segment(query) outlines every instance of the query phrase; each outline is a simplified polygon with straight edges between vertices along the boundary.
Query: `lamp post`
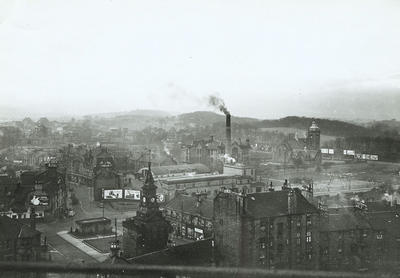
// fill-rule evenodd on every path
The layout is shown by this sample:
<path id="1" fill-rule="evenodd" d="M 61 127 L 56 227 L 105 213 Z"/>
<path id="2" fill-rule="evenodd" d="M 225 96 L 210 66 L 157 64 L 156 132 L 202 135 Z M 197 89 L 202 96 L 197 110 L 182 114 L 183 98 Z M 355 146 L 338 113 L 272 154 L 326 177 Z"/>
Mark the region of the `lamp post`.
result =
<path id="1" fill-rule="evenodd" d="M 101 201 L 100 206 L 102 209 L 102 216 L 104 219 L 104 202 L 102 202 Z"/>

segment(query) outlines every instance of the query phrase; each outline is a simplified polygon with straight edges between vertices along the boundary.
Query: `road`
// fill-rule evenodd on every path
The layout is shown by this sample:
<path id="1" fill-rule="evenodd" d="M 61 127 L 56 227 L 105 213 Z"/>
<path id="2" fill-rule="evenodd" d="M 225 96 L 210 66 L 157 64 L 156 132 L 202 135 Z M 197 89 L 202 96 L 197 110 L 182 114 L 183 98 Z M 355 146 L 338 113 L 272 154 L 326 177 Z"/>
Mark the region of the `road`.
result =
<path id="1" fill-rule="evenodd" d="M 62 231 L 68 231 L 72 228 L 76 228 L 75 221 L 78 220 L 87 218 L 102 217 L 103 213 L 103 209 L 93 202 L 89 202 L 87 187 L 80 186 L 82 187 L 75 187 L 74 189 L 80 201 L 78 205 L 74 206 L 75 216 L 70 218 L 62 219 L 58 219 L 49 223 L 37 223 L 37 229 L 43 233 L 46 237 L 49 244 L 51 257 L 53 261 L 62 262 L 68 261 L 69 262 L 80 262 L 93 263 L 97 262 L 95 259 L 62 238 L 56 234 Z M 122 221 L 127 218 L 136 215 L 136 209 L 121 209 L 113 208 L 109 203 L 105 203 L 104 208 L 104 216 L 113 220 L 117 218 L 117 229 L 121 234 L 122 230 Z"/>
<path id="2" fill-rule="evenodd" d="M 46 238 L 50 248 L 50 254 L 52 261 L 61 262 L 65 262 L 90 263 L 96 263 L 97 261 L 73 245 L 72 245 L 57 235 L 57 230 L 62 229 L 62 225 L 55 225 L 58 223 L 52 223 L 48 224 L 41 224 L 37 225 L 37 229 L 43 233 Z"/>

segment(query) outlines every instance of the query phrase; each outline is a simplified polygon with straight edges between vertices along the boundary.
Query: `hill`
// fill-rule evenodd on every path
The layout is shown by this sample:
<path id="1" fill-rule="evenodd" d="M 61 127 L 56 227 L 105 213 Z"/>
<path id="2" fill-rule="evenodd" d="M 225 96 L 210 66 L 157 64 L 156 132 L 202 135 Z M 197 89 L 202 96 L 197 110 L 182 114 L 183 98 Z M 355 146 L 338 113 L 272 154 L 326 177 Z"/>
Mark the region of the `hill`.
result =
<path id="1" fill-rule="evenodd" d="M 225 115 L 213 112 L 207 111 L 197 111 L 195 112 L 181 114 L 177 116 L 177 120 L 180 125 L 190 125 L 203 126 L 212 125 L 218 123 L 225 123 Z M 241 117 L 231 116 L 232 123 L 239 124 L 254 124 L 260 121 L 259 119 L 245 117 Z"/>
<path id="2" fill-rule="evenodd" d="M 136 110 L 120 112 L 115 112 L 103 113 L 86 115 L 91 117 L 100 118 L 104 118 L 125 117 L 134 116 L 155 117 L 167 117 L 172 115 L 168 112 L 159 110 L 148 110 L 145 109 L 141 110 Z"/>
<path id="3" fill-rule="evenodd" d="M 271 128 L 278 127 L 295 128 L 305 130 L 307 130 L 313 120 L 315 120 L 320 128 L 322 134 L 339 137 L 362 136 L 380 136 L 377 132 L 370 128 L 342 121 L 316 118 L 291 116 L 283 118 L 276 120 L 264 120 L 259 122 L 258 127 L 263 128 Z"/>

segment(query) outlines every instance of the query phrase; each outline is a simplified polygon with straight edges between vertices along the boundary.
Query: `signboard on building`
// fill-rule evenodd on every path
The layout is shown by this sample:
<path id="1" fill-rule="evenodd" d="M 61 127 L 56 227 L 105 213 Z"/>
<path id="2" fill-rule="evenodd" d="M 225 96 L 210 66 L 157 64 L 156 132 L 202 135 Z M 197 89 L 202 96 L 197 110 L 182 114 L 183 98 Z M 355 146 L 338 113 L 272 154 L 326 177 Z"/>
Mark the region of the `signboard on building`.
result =
<path id="1" fill-rule="evenodd" d="M 156 194 L 157 198 L 157 202 L 160 202 L 158 203 L 163 202 L 165 201 L 165 198 L 163 194 L 158 193 Z"/>
<path id="2" fill-rule="evenodd" d="M 378 159 L 378 155 L 372 155 L 371 154 L 370 159 L 373 160 L 377 161 Z"/>
<path id="3" fill-rule="evenodd" d="M 345 150 L 343 151 L 344 155 L 350 155 L 355 156 L 355 151 L 353 150 Z"/>
<path id="4" fill-rule="evenodd" d="M 125 199 L 134 200 L 140 200 L 140 191 L 136 190 L 126 189 L 124 191 L 124 197 Z"/>
<path id="5" fill-rule="evenodd" d="M 122 199 L 123 197 L 123 190 L 121 189 L 113 189 L 109 190 L 104 190 L 103 193 L 103 199 Z"/>
<path id="6" fill-rule="evenodd" d="M 48 206 L 49 204 L 49 200 L 47 195 L 33 195 L 30 201 L 31 204 L 35 206 Z"/>
<path id="7" fill-rule="evenodd" d="M 322 154 L 334 154 L 334 149 L 322 148 L 321 151 Z"/>
<path id="8" fill-rule="evenodd" d="M 362 153 L 361 158 L 365 160 L 366 158 L 366 154 L 363 154 Z"/>
<path id="9" fill-rule="evenodd" d="M 379 157 L 377 156 L 379 155 L 363 154 L 356 154 L 356 158 L 362 160 L 370 160 L 377 161 Z"/>

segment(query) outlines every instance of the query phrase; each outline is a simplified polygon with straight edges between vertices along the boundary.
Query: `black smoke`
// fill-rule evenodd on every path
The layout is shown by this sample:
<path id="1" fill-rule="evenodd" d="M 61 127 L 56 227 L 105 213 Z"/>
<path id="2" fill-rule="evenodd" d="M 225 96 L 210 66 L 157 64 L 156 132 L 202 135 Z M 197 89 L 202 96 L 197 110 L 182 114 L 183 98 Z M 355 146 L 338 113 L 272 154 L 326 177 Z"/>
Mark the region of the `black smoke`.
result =
<path id="1" fill-rule="evenodd" d="M 230 113 L 227 108 L 223 100 L 220 98 L 216 96 L 212 95 L 210 95 L 208 101 L 209 105 L 210 105 L 217 108 L 226 115 L 230 114 Z"/>

